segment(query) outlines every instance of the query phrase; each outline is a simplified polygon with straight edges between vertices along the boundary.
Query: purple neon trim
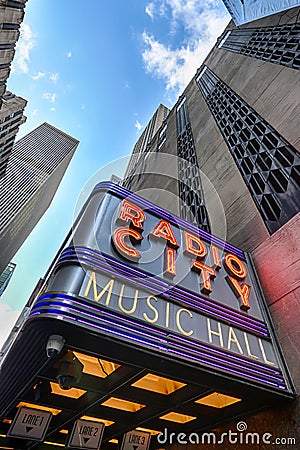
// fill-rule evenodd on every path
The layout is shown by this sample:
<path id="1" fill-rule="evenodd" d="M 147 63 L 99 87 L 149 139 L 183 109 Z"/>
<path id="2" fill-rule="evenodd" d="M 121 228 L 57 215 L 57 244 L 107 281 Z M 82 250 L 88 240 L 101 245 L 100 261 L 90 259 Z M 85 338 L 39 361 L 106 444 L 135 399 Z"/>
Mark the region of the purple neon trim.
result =
<path id="1" fill-rule="evenodd" d="M 227 366 L 231 367 L 231 366 L 239 368 L 240 367 L 242 367 L 236 363 L 231 362 L 231 361 L 227 363 L 223 361 L 224 360 L 217 356 L 209 355 L 205 356 L 199 352 L 194 350 L 195 349 L 188 351 L 190 350 L 186 348 L 181 345 L 175 343 L 174 346 L 179 349 L 181 348 L 190 354 L 195 354 L 202 358 L 207 360 L 209 357 L 209 361 L 212 357 L 213 360 L 220 361 L 224 364 L 222 365 L 227 367 Z M 275 375 L 274 373 L 273 375 L 269 374 L 264 374 L 264 375 L 276 380 L 283 380 L 283 378 L 281 374 Z M 257 373 L 257 369 L 248 367 L 243 370 L 243 371 Z M 210 363 L 211 362 L 207 363 L 210 364 Z"/>
<path id="2" fill-rule="evenodd" d="M 122 276 L 124 277 L 132 283 L 132 281 L 130 277 L 130 271 L 129 273 L 122 269 L 119 269 L 119 273 L 114 270 L 110 270 L 110 266 L 108 265 L 101 265 L 101 262 L 98 263 L 94 262 L 90 263 L 87 259 L 87 261 L 82 261 L 78 258 L 76 258 L 76 261 L 87 264 L 91 267 L 95 267 L 108 273 L 112 275 L 117 275 L 120 277 L 120 272 L 121 272 L 125 272 L 126 273 Z M 162 291 L 161 290 L 154 286 L 152 287 L 150 282 L 147 284 L 141 282 L 143 281 L 139 281 L 135 280 L 136 283 L 147 289 L 149 289 L 149 285 L 155 292 L 159 293 Z"/>
<path id="3" fill-rule="evenodd" d="M 142 198 L 136 194 L 118 185 L 116 185 L 110 182 L 103 182 L 96 185 L 92 193 L 96 192 L 99 190 L 106 190 L 120 195 L 124 198 L 130 197 L 132 201 L 137 203 L 149 211 L 160 217 L 164 218 L 173 224 L 179 226 L 192 232 L 197 235 L 202 237 L 209 242 L 217 245 L 223 249 L 227 250 L 245 260 L 245 255 L 242 250 L 203 230 L 188 222 L 181 218 L 176 216 L 171 213 L 166 211 L 150 202 Z"/>
<path id="4" fill-rule="evenodd" d="M 85 253 L 93 259 L 96 259 L 98 263 L 108 264 L 109 266 L 114 265 L 118 268 L 123 268 L 126 274 L 131 275 L 132 268 L 138 277 L 143 279 L 147 277 L 147 282 L 151 282 L 152 278 L 156 284 L 160 284 L 168 289 L 168 294 L 175 295 L 183 291 L 185 295 L 193 296 L 198 302 L 200 300 L 207 303 L 212 303 L 212 301 L 199 296 L 199 295 L 192 292 L 184 289 L 175 285 L 170 287 L 167 283 L 154 277 L 152 274 L 149 274 L 141 269 L 138 270 L 126 265 L 126 264 L 116 260 L 114 258 L 102 253 L 96 251 L 91 249 L 85 248 Z M 224 306 L 218 302 L 214 301 L 213 304 L 218 304 L 218 309 L 230 310 L 231 314 L 238 314 L 241 318 L 243 320 L 251 321 L 261 327 L 265 327 L 264 323 L 258 319 L 253 318 L 250 316 L 245 317 L 244 314 L 229 307 Z M 77 247 L 71 247 L 63 251 L 59 261 L 62 259 L 65 260 L 64 252 L 71 249 L 73 255 L 78 261 L 78 256 Z M 108 260 L 110 264 L 107 263 Z"/>
<path id="5" fill-rule="evenodd" d="M 152 281 L 153 275 L 149 275 L 142 272 L 138 272 L 137 270 L 131 271 L 131 267 L 124 264 L 116 264 L 116 260 L 109 260 L 102 255 L 92 252 L 83 255 L 79 252 L 74 251 L 74 253 L 69 257 L 63 252 L 58 261 L 57 265 L 64 262 L 70 262 L 71 258 L 78 261 L 83 262 L 87 261 L 91 266 L 90 261 L 91 259 L 99 264 L 98 265 L 102 264 L 103 265 L 98 267 L 105 267 L 114 268 L 125 273 L 126 275 L 131 277 L 135 277 L 134 281 L 136 281 L 136 278 L 142 279 L 146 279 L 149 287 L 150 283 L 157 291 L 157 284 L 159 287 L 159 292 L 161 289 L 168 290 L 168 284 L 162 280 L 158 280 Z M 83 258 L 84 261 L 80 261 L 79 257 Z"/>
<path id="6" fill-rule="evenodd" d="M 128 266 L 128 265 L 108 255 L 98 251 L 90 249 L 86 247 L 69 247 L 62 252 L 61 256 L 63 256 L 66 251 L 70 249 L 73 250 L 73 254 L 77 255 L 79 253 L 83 253 L 88 256 L 92 256 L 99 259 L 104 262 L 115 266 L 119 268 L 120 267 L 124 269 L 128 273 L 129 273 L 138 278 L 150 278 L 154 278 L 153 274 L 146 272 L 141 269 L 136 269 L 132 266 Z M 168 288 L 168 284 L 166 281 L 159 279 L 154 279 L 157 283 Z"/>
<path id="7" fill-rule="evenodd" d="M 247 378 L 250 378 L 257 381 L 262 382 L 262 381 L 267 384 L 269 384 L 272 386 L 280 387 L 284 389 L 286 389 L 286 386 L 280 385 L 276 383 L 271 382 L 265 379 L 261 379 L 250 375 L 248 376 L 247 374 Z M 178 352 L 174 350 L 170 349 L 169 351 L 172 353 L 177 354 L 184 357 L 188 359 L 193 359 L 196 361 L 200 362 L 202 361 L 198 358 L 188 355 L 185 354 L 181 352 Z M 229 369 L 225 369 L 229 372 L 234 373 L 238 375 L 242 375 L 241 373 L 235 370 L 228 368 Z M 218 364 L 215 364 L 211 363 L 210 365 L 217 368 L 222 370 L 222 366 L 221 368 Z"/>
<path id="8" fill-rule="evenodd" d="M 168 297 L 176 301 L 176 300 L 189 305 L 200 311 L 203 311 L 235 325 L 236 326 L 249 330 L 264 337 L 268 337 L 269 334 L 264 323 L 256 319 L 249 316 L 245 317 L 242 313 L 236 311 L 229 307 L 227 308 L 220 304 L 220 303 L 205 299 L 189 291 L 184 291 L 183 289 L 173 285 L 170 289 L 166 289 Z M 87 259 L 90 253 L 94 262 L 91 265 L 114 275 L 120 276 L 120 274 L 110 270 L 112 265 L 114 264 L 114 260 L 104 257 L 102 254 L 98 254 L 94 251 L 91 250 L 87 252 Z M 147 279 L 147 284 L 142 283 L 141 278 L 143 279 L 147 276 L 142 273 L 143 277 L 139 277 L 139 280 L 134 281 L 148 290 L 150 285 L 155 292 L 161 293 L 159 289 L 155 286 L 155 283 L 162 284 L 156 279 Z M 117 270 L 124 272 L 126 277 L 128 276 L 130 282 L 131 272 L 129 267 L 121 263 Z M 73 255 L 74 260 L 83 263 L 90 263 L 90 260 L 82 261 L 76 252 L 76 248 L 70 252 L 68 248 L 68 253 Z M 70 258 L 65 257 L 63 252 L 57 264 L 64 262 L 70 262 Z M 186 300 L 186 295 L 193 298 L 196 303 L 192 303 Z M 107 258 L 113 263 L 111 265 L 107 263 Z M 163 282 L 163 287 L 166 288 L 167 284 Z M 184 298 L 181 292 L 185 293 Z M 205 309 L 205 306 L 210 309 Z"/>
<path id="9" fill-rule="evenodd" d="M 190 291 L 186 291 L 182 288 L 178 286 L 173 286 L 170 290 L 170 294 L 173 295 L 185 295 L 188 293 L 189 296 L 193 297 L 197 302 L 199 297 L 203 302 L 208 304 L 213 303 L 218 305 L 218 309 L 223 309 L 226 314 L 229 310 L 231 314 L 235 314 L 239 316 L 240 316 L 241 320 L 247 320 L 247 322 L 251 322 L 258 327 L 265 328 L 267 328 L 266 327 L 265 323 L 260 320 L 247 315 L 247 316 L 240 312 L 231 308 L 232 307 L 227 307 L 218 302 L 203 298 L 194 293 Z"/>
<path id="10" fill-rule="evenodd" d="M 239 316 L 231 318 L 231 311 L 227 312 L 227 311 L 221 312 L 222 314 L 215 312 L 215 308 L 208 304 L 204 306 L 200 302 L 201 310 L 208 313 L 208 314 L 216 316 L 236 325 L 267 337 L 269 334 L 264 330 L 262 326 L 254 324 L 252 325 L 247 323 L 247 320 L 242 320 Z M 170 299 L 176 300 L 176 299 L 191 306 L 195 306 L 195 303 L 185 300 L 180 296 L 170 294 Z M 204 301 L 203 301 L 203 303 L 209 303 Z"/>
<path id="11" fill-rule="evenodd" d="M 180 336 L 169 334 L 169 336 L 167 336 L 175 341 L 179 341 L 177 340 L 184 342 L 187 346 L 188 347 L 192 345 L 193 343 L 193 347 L 192 350 L 194 350 L 194 347 L 198 347 L 203 348 L 203 351 L 206 351 L 206 345 L 198 341 L 193 341 L 192 343 L 188 341 L 184 338 Z M 268 372 L 280 375 L 281 373 L 279 369 L 277 368 L 272 368 L 267 366 L 260 362 L 256 363 L 252 361 L 247 359 L 247 364 L 248 364 L 255 367 L 259 367 L 265 371 Z M 221 356 L 227 355 L 228 358 L 228 354 L 221 350 L 219 350 L 212 346 L 213 347 L 209 347 L 211 352 L 218 354 Z M 243 363 L 245 361 L 245 357 L 239 356 L 235 354 L 229 354 L 230 358 L 233 359 L 237 360 Z"/>
<path id="12" fill-rule="evenodd" d="M 236 360 L 240 360 L 240 362 L 247 366 L 248 365 L 254 366 L 256 371 L 259 369 L 270 371 L 272 373 L 277 374 L 275 373 L 281 374 L 277 370 L 266 367 L 260 363 L 255 363 L 244 358 L 229 354 L 227 352 L 217 351 L 210 347 L 205 344 L 199 343 L 196 340 L 197 347 L 202 347 L 203 349 L 202 354 L 198 351 L 195 352 L 195 349 L 189 350 L 186 346 L 185 349 L 187 351 L 191 351 L 200 355 L 204 358 L 207 358 L 207 356 L 203 355 L 203 351 L 210 352 L 217 353 L 225 358 L 231 358 Z M 102 313 L 103 315 L 110 316 L 113 320 L 117 320 L 123 322 L 127 322 L 130 326 L 134 328 L 138 326 L 138 328 L 143 328 L 147 330 L 151 333 L 156 332 L 155 327 L 151 328 L 143 325 L 141 326 L 135 322 L 128 319 L 123 320 L 123 317 L 121 318 L 117 315 L 106 311 L 106 310 L 97 309 L 91 306 L 90 309 L 95 310 L 98 314 L 98 315 Z M 60 298 L 64 301 L 65 298 L 71 299 L 72 303 L 74 303 L 82 307 L 81 303 L 74 301 L 72 301 L 72 297 L 62 294 L 57 295 L 51 294 L 54 298 Z M 84 311 L 83 312 L 79 311 L 79 313 L 93 318 L 95 320 L 101 320 L 107 323 L 107 320 L 101 317 L 92 315 Z M 175 340 L 180 340 L 186 343 L 191 344 L 187 340 L 176 335 L 170 333 L 168 337 L 175 338 Z M 163 341 L 166 345 L 170 343 L 166 340 L 166 333 L 164 333 L 165 337 Z M 208 356 L 218 360 L 221 358 L 209 354 Z M 175 342 L 174 341 L 173 345 L 178 347 L 184 348 Z M 144 335 L 145 334 L 136 329 L 136 333 Z M 76 312 L 76 310 L 72 307 L 67 309 Z M 238 365 L 229 361 L 227 364 Z M 254 371 L 249 367 L 247 367 L 247 370 Z M 120 326 L 121 328 L 125 328 L 121 323 Z M 59 302 L 51 302 L 56 304 Z M 40 307 L 37 303 L 36 307 Z M 269 375 L 273 378 L 275 376 Z M 63 303 L 61 307 L 64 307 Z"/>
<path id="13" fill-rule="evenodd" d="M 137 325 L 135 321 L 132 321 L 122 316 L 118 316 L 117 314 L 109 313 L 107 311 L 100 308 L 96 308 L 88 304 L 85 304 L 85 307 L 94 311 L 99 314 L 108 315 L 112 316 L 115 320 L 119 320 L 123 322 L 126 322 L 130 324 L 130 326 Z M 46 298 L 52 298 L 50 299 L 60 298 L 64 301 L 65 299 L 69 300 L 68 304 L 76 303 L 81 308 L 83 304 L 75 300 L 71 297 L 63 294 L 50 294 L 48 295 L 43 295 L 34 305 L 33 310 L 41 305 L 40 300 L 44 300 Z M 138 324 L 138 327 L 146 330 L 153 333 L 153 328 L 147 326 L 143 324 Z M 156 333 L 162 335 L 162 337 L 166 337 L 167 333 L 161 330 L 157 330 Z M 55 303 L 55 301 L 51 301 L 51 303 Z M 73 310 L 75 308 L 68 308 Z M 85 314 L 85 312 L 82 313 Z"/>
<path id="14" fill-rule="evenodd" d="M 276 374 L 281 374 L 278 370 L 263 366 L 258 365 L 262 363 L 256 364 L 251 361 L 247 362 L 248 364 L 253 366 L 257 368 L 258 366 L 262 369 L 267 369 L 267 371 Z M 120 320 L 120 318 L 114 314 L 108 313 L 104 310 L 97 309 L 93 307 L 88 308 L 94 310 L 99 313 L 103 312 L 107 315 Z M 192 344 L 185 339 L 171 334 L 169 336 L 182 341 L 186 343 Z M 232 355 L 232 359 L 233 359 L 245 362 L 245 360 L 234 355 Z M 58 295 L 54 297 L 52 293 L 52 298 L 57 298 L 61 297 L 63 300 L 69 297 L 62 295 Z M 213 351 L 224 357 L 228 353 L 221 352 L 217 350 Z M 136 325 L 136 323 L 127 319 L 121 321 L 128 322 L 131 326 L 132 324 Z M 141 327 L 152 332 L 154 332 L 152 328 L 145 326 Z M 197 347 L 204 347 L 204 352 L 206 349 L 205 344 L 201 344 L 197 343 Z M 45 302 L 38 301 L 40 302 L 35 306 L 39 307 L 45 304 Z M 80 313 L 86 315 L 98 319 L 94 316 L 85 312 Z M 78 302 L 72 300 L 72 302 L 82 307 L 82 304 Z M 61 304 L 58 302 L 52 301 L 51 303 L 58 306 Z M 195 351 L 195 349 L 191 350 L 200 355 L 202 354 L 198 351 Z M 43 295 L 43 300 L 45 297 L 50 298 L 50 295 Z M 77 311 L 73 308 L 68 308 L 72 311 Z M 178 347 L 183 347 L 176 343 L 174 344 Z M 216 359 L 221 359 L 214 356 L 212 357 Z M 249 367 L 248 371 L 249 370 L 253 371 Z M 269 375 L 273 378 L 275 376 Z M 231 363 L 233 365 L 237 365 L 232 363 Z M 166 333 L 163 334 L 166 335 Z"/>
<path id="15" fill-rule="evenodd" d="M 99 318 L 86 313 L 80 312 L 80 314 L 93 318 L 92 322 L 88 322 L 79 317 L 73 317 L 65 313 L 67 312 L 51 308 L 51 304 L 48 309 L 44 311 L 37 313 L 42 314 L 50 314 L 54 313 L 66 318 L 71 319 L 77 322 L 83 322 L 91 327 L 100 327 L 94 321 L 97 320 L 107 324 L 108 325 L 112 326 L 117 325 L 107 319 L 100 317 Z M 160 345 L 154 345 L 158 348 L 160 348 L 166 351 L 167 342 L 162 341 Z M 135 328 L 135 333 L 147 338 L 149 336 Z M 126 331 L 131 331 L 128 327 L 118 323 L 117 326 L 122 329 Z M 68 311 L 75 311 L 74 308 L 68 308 Z M 29 315 L 31 316 L 36 315 L 37 311 Z M 110 330 L 110 332 L 115 330 L 108 329 Z M 134 338 L 134 336 L 131 337 Z M 144 341 L 147 342 L 149 341 Z"/>
<path id="16" fill-rule="evenodd" d="M 152 347 L 175 354 L 188 359 L 192 359 L 208 366 L 216 367 L 217 369 L 237 374 L 244 377 L 243 372 L 234 370 L 234 369 L 210 362 L 208 363 L 203 362 L 201 359 L 196 357 L 191 354 L 188 354 L 174 350 L 169 348 L 167 349 L 152 342 L 147 340 L 138 339 L 130 334 L 121 333 L 110 328 L 106 328 L 100 325 L 90 323 L 83 320 L 79 318 L 74 318 L 70 317 L 65 314 L 61 314 L 60 311 L 54 310 L 49 310 L 50 315 L 54 313 L 59 314 L 60 317 L 64 317 L 69 320 L 71 319 L 77 322 L 82 323 L 90 327 L 97 328 L 107 333 L 115 335 L 130 340 L 141 343 L 143 345 L 151 346 Z M 286 389 L 286 387 L 278 383 L 280 382 L 275 383 L 266 379 L 262 377 L 260 378 L 250 375 L 246 371 L 246 378 L 250 378 L 254 380 L 268 384 L 272 386 L 281 387 L 282 389 Z M 36 311 L 32 316 L 37 314 Z"/>
<path id="17" fill-rule="evenodd" d="M 205 312 L 210 315 L 218 318 L 222 320 L 230 323 L 236 326 L 250 331 L 256 334 L 263 335 L 261 336 L 268 337 L 269 335 L 267 332 L 261 331 L 258 327 L 254 326 L 249 326 L 243 323 L 245 322 L 238 319 L 240 318 L 236 318 L 236 321 L 231 318 L 229 314 L 224 314 L 222 315 L 214 311 L 214 308 L 207 309 L 203 306 L 192 303 L 182 298 L 178 298 L 177 302 L 178 301 L 185 304 L 197 309 L 197 310 L 201 312 Z M 111 274 L 112 275 L 118 275 L 120 278 L 120 275 L 114 271 L 110 270 L 104 266 L 104 267 L 94 262 L 94 266 Z M 141 282 L 137 281 L 137 285 L 138 284 L 148 290 L 150 282 L 148 285 Z M 153 288 L 154 292 L 161 293 L 157 288 Z M 78 260 L 79 262 L 83 262 L 79 259 Z M 173 297 L 170 296 L 171 300 Z M 173 299 L 176 300 L 174 297 Z"/>

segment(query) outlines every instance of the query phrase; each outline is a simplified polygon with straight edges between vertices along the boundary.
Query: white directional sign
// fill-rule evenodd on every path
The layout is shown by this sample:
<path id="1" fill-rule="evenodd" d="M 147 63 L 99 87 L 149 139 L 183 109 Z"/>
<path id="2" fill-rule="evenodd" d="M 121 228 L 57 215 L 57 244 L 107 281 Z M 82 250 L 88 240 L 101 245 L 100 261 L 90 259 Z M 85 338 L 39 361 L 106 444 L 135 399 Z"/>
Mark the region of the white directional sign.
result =
<path id="1" fill-rule="evenodd" d="M 97 422 L 79 419 L 74 423 L 73 429 L 68 442 L 68 447 L 80 449 L 99 450 L 101 442 L 105 426 L 104 423 Z"/>
<path id="2" fill-rule="evenodd" d="M 129 432 L 128 432 L 124 435 L 122 443 L 121 448 L 120 450 L 148 450 L 150 443 L 151 436 L 150 433 L 134 430 Z"/>
<path id="3" fill-rule="evenodd" d="M 21 407 L 18 411 L 12 424 L 7 434 L 8 437 L 20 438 L 24 438 L 32 440 L 42 441 L 44 438 L 52 417 L 52 412 L 44 411 L 32 408 L 25 407 Z"/>

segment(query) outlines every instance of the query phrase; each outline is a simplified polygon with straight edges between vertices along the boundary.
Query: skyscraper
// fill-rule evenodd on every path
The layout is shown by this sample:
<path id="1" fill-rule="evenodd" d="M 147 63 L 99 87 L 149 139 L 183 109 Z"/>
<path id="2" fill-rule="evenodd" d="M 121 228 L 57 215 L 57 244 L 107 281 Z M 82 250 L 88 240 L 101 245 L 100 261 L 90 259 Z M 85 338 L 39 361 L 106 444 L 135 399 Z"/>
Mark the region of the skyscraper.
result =
<path id="1" fill-rule="evenodd" d="M 2 105 L 0 109 L 0 179 L 4 176 L 15 139 L 17 133 L 18 133 L 20 125 L 26 121 L 26 117 L 23 114 L 27 101 L 22 98 L 15 95 L 8 91 L 6 91 L 1 100 L 2 101 Z"/>
<path id="2" fill-rule="evenodd" d="M 135 145 L 125 173 L 123 184 L 125 186 L 130 185 L 132 178 L 132 174 L 139 172 L 143 172 L 143 162 L 145 154 L 150 150 L 149 146 L 153 137 L 161 127 L 160 136 L 160 143 L 157 145 L 162 145 L 165 137 L 164 134 L 164 122 L 170 110 L 164 105 L 160 104 L 143 131 L 140 137 Z"/>
<path id="3" fill-rule="evenodd" d="M 20 33 L 19 29 L 24 17 L 24 11 L 27 0 L 20 0 L 16 1 L 6 0 L 0 2 L 0 53 L 0 98 L 5 93 L 6 87 L 6 82 L 10 73 L 11 63 L 15 54 L 15 46 L 18 39 L 19 39 Z"/>
<path id="4" fill-rule="evenodd" d="M 12 276 L 16 266 L 17 265 L 11 262 L 7 266 L 0 276 L 0 298 L 1 296 L 5 290 Z"/>
<path id="5" fill-rule="evenodd" d="M 43 123 L 18 141 L 15 145 L 5 175 L 0 182 L 0 271 L 1 273 L 17 251 L 48 208 L 76 149 L 79 142 L 70 136 L 47 123 Z"/>

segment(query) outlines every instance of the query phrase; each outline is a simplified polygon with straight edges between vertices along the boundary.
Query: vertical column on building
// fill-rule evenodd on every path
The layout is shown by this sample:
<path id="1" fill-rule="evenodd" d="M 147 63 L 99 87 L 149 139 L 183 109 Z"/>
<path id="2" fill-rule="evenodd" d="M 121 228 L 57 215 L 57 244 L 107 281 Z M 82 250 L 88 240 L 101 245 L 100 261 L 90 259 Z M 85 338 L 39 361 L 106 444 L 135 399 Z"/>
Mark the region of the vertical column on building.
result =
<path id="1" fill-rule="evenodd" d="M 275 232 L 298 212 L 300 207 L 300 158 L 295 148 L 287 141 L 251 107 L 215 74 L 207 66 L 203 66 L 196 75 L 196 80 L 202 94 L 219 128 L 239 170 L 270 233 Z"/>
<path id="2" fill-rule="evenodd" d="M 185 98 L 179 98 L 178 105 L 176 109 L 177 127 L 177 140 L 178 162 L 179 187 L 180 207 L 180 213 L 183 218 L 207 231 L 210 231 L 209 221 L 207 211 L 205 206 L 202 185 L 194 141 Z"/>
<path id="3" fill-rule="evenodd" d="M 272 63 L 285 66 L 299 70 L 300 68 L 300 23 L 276 26 L 249 28 L 234 29 L 225 31 L 221 36 L 219 40 L 218 47 L 232 52 L 259 59 Z"/>

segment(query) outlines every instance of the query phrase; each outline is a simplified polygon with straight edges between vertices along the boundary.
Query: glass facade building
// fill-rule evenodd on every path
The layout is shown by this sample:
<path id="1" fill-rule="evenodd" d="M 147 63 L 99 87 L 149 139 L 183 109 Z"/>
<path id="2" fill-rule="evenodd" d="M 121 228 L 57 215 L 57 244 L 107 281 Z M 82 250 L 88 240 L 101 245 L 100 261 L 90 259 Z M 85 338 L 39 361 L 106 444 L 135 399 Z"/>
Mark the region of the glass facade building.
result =
<path id="1" fill-rule="evenodd" d="M 17 265 L 11 262 L 10 262 L 0 276 L 0 298 L 1 296 L 7 287 L 10 281 L 16 266 Z"/>
<path id="2" fill-rule="evenodd" d="M 76 149 L 79 142 L 65 133 L 46 123 L 43 123 L 18 141 L 14 146 L 5 175 L 0 182 L 0 272 L 4 269 L 48 208 Z"/>

